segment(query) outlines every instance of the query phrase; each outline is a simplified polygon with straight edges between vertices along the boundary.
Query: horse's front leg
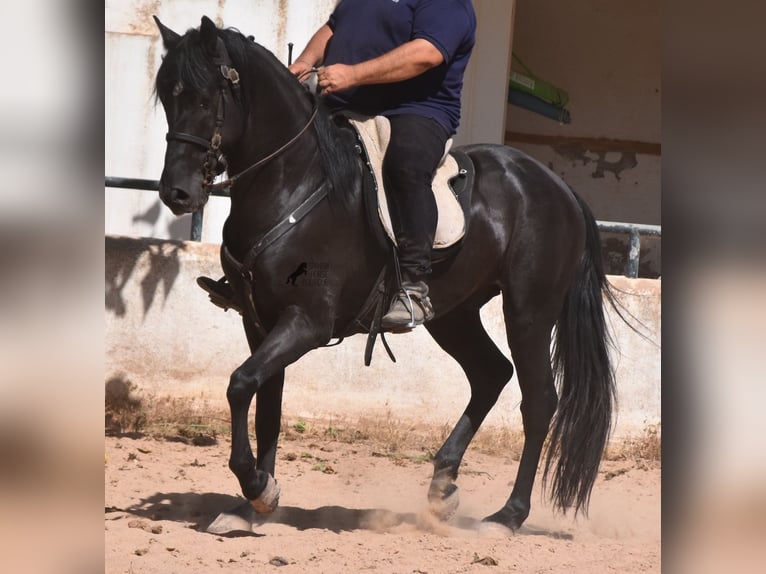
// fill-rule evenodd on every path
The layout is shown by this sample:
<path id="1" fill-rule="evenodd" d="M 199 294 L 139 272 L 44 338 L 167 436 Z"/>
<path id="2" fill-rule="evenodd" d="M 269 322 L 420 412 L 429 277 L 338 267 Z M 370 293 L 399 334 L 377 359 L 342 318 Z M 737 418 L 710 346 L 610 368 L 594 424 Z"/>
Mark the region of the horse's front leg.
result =
<path id="1" fill-rule="evenodd" d="M 289 307 L 282 314 L 274 327 L 246 361 L 232 373 L 227 393 L 227 398 L 230 406 L 232 427 L 232 442 L 229 467 L 238 479 L 243 494 L 250 502 L 258 513 L 272 512 L 278 504 L 279 489 L 273 476 L 276 456 L 276 449 L 281 413 L 281 398 L 285 367 L 327 340 L 314 326 L 306 314 L 299 307 Z M 253 397 L 256 393 L 256 436 L 258 443 L 259 461 L 253 456 L 248 435 L 248 413 Z"/>
<path id="2" fill-rule="evenodd" d="M 271 477 L 275 477 L 275 470 L 277 450 L 281 421 L 282 405 L 282 393 L 284 382 L 284 368 L 279 373 L 267 381 L 258 391 L 256 397 L 255 432 L 257 451 L 256 470 L 265 473 Z M 260 512 L 269 512 L 273 510 L 268 501 L 269 493 L 263 492 L 260 497 L 265 506 Z M 276 487 L 276 481 L 272 484 Z M 275 494 L 278 495 L 278 489 Z"/>
<path id="3" fill-rule="evenodd" d="M 282 392 L 284 381 L 284 368 L 276 374 L 258 386 L 256 397 L 255 431 L 257 450 L 257 458 L 253 456 L 248 434 L 248 419 L 250 399 L 228 394 L 232 420 L 232 446 L 229 467 L 237 477 L 243 493 L 258 513 L 269 513 L 276 509 L 279 496 L 279 488 L 274 478 L 277 446 L 280 429 L 282 402 Z"/>

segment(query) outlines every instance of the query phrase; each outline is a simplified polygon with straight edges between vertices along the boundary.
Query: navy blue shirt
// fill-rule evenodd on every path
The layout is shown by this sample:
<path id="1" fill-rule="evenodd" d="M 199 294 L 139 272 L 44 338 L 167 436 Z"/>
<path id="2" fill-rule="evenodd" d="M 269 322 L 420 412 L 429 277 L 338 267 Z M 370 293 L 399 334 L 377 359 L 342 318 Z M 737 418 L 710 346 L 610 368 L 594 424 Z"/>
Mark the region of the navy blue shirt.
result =
<path id="1" fill-rule="evenodd" d="M 326 100 L 331 107 L 347 109 L 369 115 L 415 114 L 435 119 L 451 134 L 455 134 L 460 118 L 460 99 L 465 69 L 475 42 L 476 17 L 470 0 L 341 0 L 327 22 L 333 33 L 327 48 L 324 60 L 325 65 L 340 63 L 351 65 L 377 57 L 411 40 L 425 39 L 435 46 L 443 56 L 443 63 L 409 80 L 393 83 L 361 86 L 328 95 Z"/>

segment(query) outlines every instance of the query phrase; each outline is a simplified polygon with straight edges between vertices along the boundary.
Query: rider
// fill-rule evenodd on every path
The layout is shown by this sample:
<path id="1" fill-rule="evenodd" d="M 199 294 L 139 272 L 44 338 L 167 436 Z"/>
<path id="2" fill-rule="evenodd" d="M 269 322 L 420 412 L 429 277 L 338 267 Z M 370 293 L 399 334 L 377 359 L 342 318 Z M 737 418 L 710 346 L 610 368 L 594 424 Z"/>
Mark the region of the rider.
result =
<path id="1" fill-rule="evenodd" d="M 471 0 L 341 0 L 325 24 L 318 29 L 289 70 L 303 80 L 316 65 L 318 87 L 331 109 L 344 109 L 367 115 L 385 115 L 391 122 L 391 137 L 383 164 L 383 175 L 402 275 L 402 291 L 394 300 L 383 320 L 383 327 L 413 327 L 433 317 L 426 280 L 431 271 L 431 253 L 437 220 L 437 208 L 431 189 L 431 181 L 444 153 L 446 141 L 456 132 L 460 116 L 460 99 L 464 72 L 474 44 L 476 21 Z"/>
<path id="2" fill-rule="evenodd" d="M 431 272 L 431 253 L 437 220 L 437 208 L 431 189 L 431 181 L 444 153 L 446 141 L 456 132 L 460 117 L 460 101 L 464 72 L 474 45 L 476 24 L 475 14 L 470 0 L 340 0 L 327 22 L 316 31 L 303 51 L 288 69 L 303 81 L 317 65 L 317 85 L 331 110 L 351 110 L 366 115 L 384 115 L 391 121 L 390 143 L 383 162 L 383 175 L 402 275 L 402 289 L 383 318 L 383 327 L 402 329 L 421 324 L 433 317 L 426 279 Z M 222 288 L 211 279 L 201 278 L 197 281 L 214 297 Z"/>

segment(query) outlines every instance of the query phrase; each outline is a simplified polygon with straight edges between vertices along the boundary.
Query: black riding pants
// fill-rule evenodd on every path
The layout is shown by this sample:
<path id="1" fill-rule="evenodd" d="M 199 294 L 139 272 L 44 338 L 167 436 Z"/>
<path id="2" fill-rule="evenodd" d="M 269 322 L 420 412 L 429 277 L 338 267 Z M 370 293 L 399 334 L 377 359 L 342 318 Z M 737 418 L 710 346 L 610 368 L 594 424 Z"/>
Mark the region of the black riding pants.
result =
<path id="1" fill-rule="evenodd" d="M 431 271 L 431 253 L 438 217 L 437 208 L 431 188 L 433 176 L 444 153 L 445 144 L 450 134 L 435 120 L 420 116 L 407 114 L 390 116 L 391 138 L 383 163 L 383 179 L 394 233 L 397 240 L 400 265 L 403 271 L 412 279 L 421 279 Z"/>

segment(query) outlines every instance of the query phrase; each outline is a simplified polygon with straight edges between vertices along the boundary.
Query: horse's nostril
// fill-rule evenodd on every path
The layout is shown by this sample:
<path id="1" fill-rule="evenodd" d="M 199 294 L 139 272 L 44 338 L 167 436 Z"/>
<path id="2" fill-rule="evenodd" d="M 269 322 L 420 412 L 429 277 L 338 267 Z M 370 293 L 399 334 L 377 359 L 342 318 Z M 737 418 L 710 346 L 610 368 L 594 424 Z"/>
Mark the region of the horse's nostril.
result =
<path id="1" fill-rule="evenodd" d="M 175 201 L 181 202 L 185 202 L 189 200 L 190 196 L 184 190 L 177 188 L 173 188 L 172 196 Z"/>

